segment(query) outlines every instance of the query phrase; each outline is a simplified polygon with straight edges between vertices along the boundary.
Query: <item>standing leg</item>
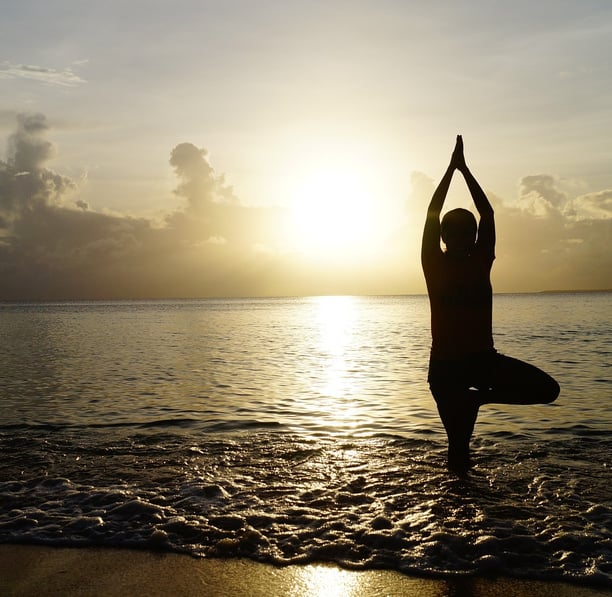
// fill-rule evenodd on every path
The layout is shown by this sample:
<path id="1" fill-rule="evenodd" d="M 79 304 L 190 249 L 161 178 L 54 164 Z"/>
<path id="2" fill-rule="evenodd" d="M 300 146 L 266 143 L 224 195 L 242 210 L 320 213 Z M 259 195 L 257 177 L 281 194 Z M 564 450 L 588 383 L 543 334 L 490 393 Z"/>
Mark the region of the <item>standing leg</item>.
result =
<path id="1" fill-rule="evenodd" d="M 469 445 L 478 413 L 479 403 L 476 397 L 481 393 L 477 391 L 458 389 L 454 391 L 432 387 L 431 389 L 437 404 L 438 411 L 448 437 L 448 469 L 460 475 L 465 475 L 471 466 Z"/>

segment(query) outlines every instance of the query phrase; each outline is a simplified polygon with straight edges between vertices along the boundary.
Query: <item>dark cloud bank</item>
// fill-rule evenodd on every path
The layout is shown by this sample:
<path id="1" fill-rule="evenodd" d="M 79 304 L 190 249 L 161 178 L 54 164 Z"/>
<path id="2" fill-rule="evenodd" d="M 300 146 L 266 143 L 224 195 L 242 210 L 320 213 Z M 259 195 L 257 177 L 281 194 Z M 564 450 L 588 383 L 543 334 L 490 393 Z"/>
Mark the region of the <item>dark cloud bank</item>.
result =
<path id="1" fill-rule="evenodd" d="M 280 258 L 273 263 L 265 243 L 285 217 L 280 210 L 252 209 L 241 206 L 221 177 L 216 175 L 209 163 L 205 152 L 188 143 L 179 144 L 172 152 L 170 162 L 175 170 L 179 183 L 175 192 L 183 199 L 182 209 L 169 214 L 163 222 L 95 211 L 79 198 L 78 188 L 74 181 L 47 168 L 46 164 L 54 153 L 54 146 L 44 137 L 48 127 L 43 115 L 19 115 L 16 131 L 8 138 L 7 160 L 0 163 L 0 299 L 21 299 L 186 297 L 218 295 L 265 294 L 274 290 L 271 281 L 284 266 Z"/>
<path id="2" fill-rule="evenodd" d="M 16 131 L 8 138 L 6 160 L 0 163 L 0 300 L 30 300 L 80 298 L 142 298 L 360 293 L 371 294 L 418 292 L 424 289 L 418 263 L 418 236 L 431 185 L 422 175 L 417 179 L 405 230 L 391 238 L 386 256 L 370 263 L 338 266 L 331 255 L 328 264 L 310 264 L 284 248 L 289 215 L 280 208 L 252 208 L 242 205 L 224 179 L 213 170 L 206 153 L 189 142 L 176 145 L 169 160 L 177 176 L 176 194 L 183 200 L 181 208 L 169 213 L 162 222 L 92 210 L 79 196 L 78 183 L 46 167 L 56 149 L 46 138 L 48 127 L 45 117 L 39 114 L 18 115 Z M 612 257 L 610 249 L 612 205 L 612 190 L 571 198 L 561 192 L 554 178 L 542 175 L 523 178 L 518 205 L 510 208 L 494 197 L 499 230 L 498 255 L 495 271 L 497 290 L 612 288 Z"/>

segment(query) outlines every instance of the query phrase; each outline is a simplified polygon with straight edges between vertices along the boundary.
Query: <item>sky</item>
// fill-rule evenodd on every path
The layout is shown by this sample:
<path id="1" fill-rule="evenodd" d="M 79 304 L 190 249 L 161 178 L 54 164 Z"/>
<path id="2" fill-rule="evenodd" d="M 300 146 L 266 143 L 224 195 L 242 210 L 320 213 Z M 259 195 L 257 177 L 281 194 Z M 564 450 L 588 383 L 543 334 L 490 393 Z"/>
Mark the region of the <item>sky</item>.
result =
<path id="1" fill-rule="evenodd" d="M 608 56 L 612 34 L 612 4 L 609 0 L 471 1 L 354 0 L 350 1 L 240 0 L 108 1 L 57 0 L 53 2 L 22 0 L 3 7 L 0 36 L 0 299 L 173 298 L 179 297 L 421 293 L 426 290 L 418 256 L 426 206 L 449 161 L 456 133 L 464 136 L 466 160 L 495 207 L 498 242 L 492 278 L 495 292 L 612 289 L 612 74 Z M 473 207 L 461 175 L 455 175 L 446 207 Z"/>

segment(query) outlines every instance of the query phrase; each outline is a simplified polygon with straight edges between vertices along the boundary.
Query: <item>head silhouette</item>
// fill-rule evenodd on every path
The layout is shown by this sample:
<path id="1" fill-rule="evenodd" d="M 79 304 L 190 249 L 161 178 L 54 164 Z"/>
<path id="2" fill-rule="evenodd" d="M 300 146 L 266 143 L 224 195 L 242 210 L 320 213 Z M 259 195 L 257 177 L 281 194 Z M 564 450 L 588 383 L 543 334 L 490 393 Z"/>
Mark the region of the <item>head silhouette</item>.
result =
<path id="1" fill-rule="evenodd" d="M 441 224 L 441 236 L 449 254 L 469 254 L 475 245 L 477 233 L 477 222 L 472 212 L 462 208 L 457 208 L 446 213 L 442 219 Z"/>

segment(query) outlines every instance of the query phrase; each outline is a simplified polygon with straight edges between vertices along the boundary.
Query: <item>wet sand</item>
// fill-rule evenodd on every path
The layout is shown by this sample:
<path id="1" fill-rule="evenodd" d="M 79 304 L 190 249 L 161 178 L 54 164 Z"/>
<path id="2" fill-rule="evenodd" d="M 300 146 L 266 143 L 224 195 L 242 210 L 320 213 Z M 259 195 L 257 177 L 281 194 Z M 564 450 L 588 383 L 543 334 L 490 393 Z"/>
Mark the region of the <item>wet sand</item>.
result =
<path id="1" fill-rule="evenodd" d="M 278 596 L 365 597 L 395 596 L 446 597 L 456 596 L 469 597 L 599 597 L 612 594 L 610 590 L 584 587 L 565 583 L 482 578 L 428 579 L 406 576 L 397 572 L 380 570 L 348 571 L 332 565 L 314 564 L 299 566 L 276 567 L 242 559 L 198 559 L 183 555 L 118 549 L 86 548 L 65 548 L 13 545 L 0 545 L 0 594 L 6 596 L 125 596 L 133 595 L 162 596 L 195 596 L 274 597 Z"/>

